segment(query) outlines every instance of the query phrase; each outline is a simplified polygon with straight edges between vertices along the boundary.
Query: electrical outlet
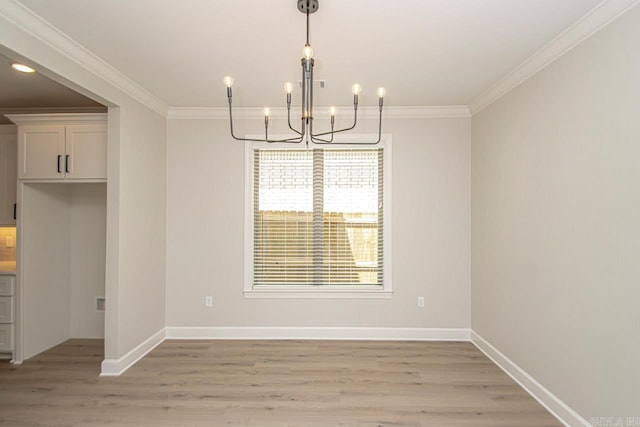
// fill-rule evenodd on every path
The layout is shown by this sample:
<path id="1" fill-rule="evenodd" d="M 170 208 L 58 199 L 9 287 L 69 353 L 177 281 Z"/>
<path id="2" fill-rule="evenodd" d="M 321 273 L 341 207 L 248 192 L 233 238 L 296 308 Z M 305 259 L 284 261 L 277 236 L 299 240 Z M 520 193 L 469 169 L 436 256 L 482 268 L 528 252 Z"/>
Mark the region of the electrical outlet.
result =
<path id="1" fill-rule="evenodd" d="M 418 307 L 423 308 L 425 303 L 425 300 L 423 296 L 419 296 L 418 298 L 418 302 L 417 303 Z"/>
<path id="2" fill-rule="evenodd" d="M 205 306 L 210 307 L 212 307 L 213 303 L 213 299 L 212 296 L 206 296 L 205 299 Z"/>

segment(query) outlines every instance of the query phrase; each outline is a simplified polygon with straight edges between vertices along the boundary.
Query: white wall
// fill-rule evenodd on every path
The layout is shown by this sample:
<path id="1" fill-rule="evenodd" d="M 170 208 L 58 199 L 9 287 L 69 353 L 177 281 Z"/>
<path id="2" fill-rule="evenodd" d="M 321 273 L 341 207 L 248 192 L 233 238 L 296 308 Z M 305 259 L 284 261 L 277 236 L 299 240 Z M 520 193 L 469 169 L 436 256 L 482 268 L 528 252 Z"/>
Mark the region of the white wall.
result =
<path id="1" fill-rule="evenodd" d="M 163 329 L 165 325 L 166 243 L 166 120 L 138 103 L 120 108 L 121 134 L 119 172 L 119 257 L 118 317 L 118 356 L 123 355 L 152 335 Z"/>
<path id="2" fill-rule="evenodd" d="M 70 197 L 70 236 L 69 240 L 70 254 L 69 278 L 70 294 L 70 338 L 104 338 L 104 312 L 96 310 L 96 297 L 104 297 L 105 293 L 106 209 L 106 184 L 84 184 L 61 184 L 69 187 Z"/>
<path id="3" fill-rule="evenodd" d="M 22 358 L 27 359 L 70 338 L 71 311 L 70 306 L 70 277 L 69 273 L 70 257 L 69 245 L 70 233 L 70 217 L 69 213 L 70 199 L 69 188 L 61 185 L 41 184 L 27 184 L 19 187 L 23 190 L 22 205 L 22 220 L 19 232 L 22 236 L 22 245 L 20 251 L 24 256 L 19 259 L 24 269 L 21 282 L 21 293 L 23 314 L 22 333 L 25 338 L 23 343 Z"/>
<path id="4" fill-rule="evenodd" d="M 640 167 L 640 7 L 636 7 L 472 119 L 472 328 L 587 420 L 593 417 L 637 417 L 640 399 L 640 343 L 638 339 L 640 288 L 640 245 Z"/>
<path id="5" fill-rule="evenodd" d="M 244 144 L 229 138 L 227 120 L 168 120 L 168 236 L 167 269 L 167 326 L 263 326 L 469 328 L 470 318 L 469 297 L 470 215 L 470 131 L 468 118 L 447 119 L 385 120 L 384 132 L 393 136 L 392 236 L 393 242 L 393 298 L 386 299 L 247 299 L 243 298 Z M 246 124 L 238 123 L 238 134 L 260 131 L 263 125 L 261 119 Z M 214 296 L 214 308 L 207 308 L 204 304 L 205 294 Z M 366 132 L 375 131 L 375 123 L 368 121 L 362 128 Z M 417 308 L 417 296 L 426 296 L 425 308 Z"/>

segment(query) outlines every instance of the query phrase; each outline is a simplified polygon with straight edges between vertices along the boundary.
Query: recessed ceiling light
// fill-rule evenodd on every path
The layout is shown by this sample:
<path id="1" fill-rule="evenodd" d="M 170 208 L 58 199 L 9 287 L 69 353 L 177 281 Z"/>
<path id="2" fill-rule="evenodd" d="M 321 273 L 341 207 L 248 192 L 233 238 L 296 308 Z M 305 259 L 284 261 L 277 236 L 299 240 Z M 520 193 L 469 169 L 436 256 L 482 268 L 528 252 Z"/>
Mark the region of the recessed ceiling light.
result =
<path id="1" fill-rule="evenodd" d="M 34 73 L 35 71 L 34 69 L 23 64 L 16 63 L 12 63 L 12 68 L 18 71 L 25 73 Z"/>

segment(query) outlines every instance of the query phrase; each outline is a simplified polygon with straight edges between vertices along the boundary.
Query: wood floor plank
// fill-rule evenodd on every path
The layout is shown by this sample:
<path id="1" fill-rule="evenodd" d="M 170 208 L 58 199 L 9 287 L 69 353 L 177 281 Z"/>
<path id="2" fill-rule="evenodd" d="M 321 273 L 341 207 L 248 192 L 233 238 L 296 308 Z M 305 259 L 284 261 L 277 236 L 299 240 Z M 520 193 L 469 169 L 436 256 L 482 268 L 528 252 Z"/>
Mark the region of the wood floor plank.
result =
<path id="1" fill-rule="evenodd" d="M 99 340 L 70 340 L 17 366 L 0 361 L 0 425 L 7 426 L 371 426 L 549 426 L 562 425 L 469 342 L 305 341 L 166 341 L 120 377 L 98 377 L 100 364 L 103 357 L 103 343 Z"/>

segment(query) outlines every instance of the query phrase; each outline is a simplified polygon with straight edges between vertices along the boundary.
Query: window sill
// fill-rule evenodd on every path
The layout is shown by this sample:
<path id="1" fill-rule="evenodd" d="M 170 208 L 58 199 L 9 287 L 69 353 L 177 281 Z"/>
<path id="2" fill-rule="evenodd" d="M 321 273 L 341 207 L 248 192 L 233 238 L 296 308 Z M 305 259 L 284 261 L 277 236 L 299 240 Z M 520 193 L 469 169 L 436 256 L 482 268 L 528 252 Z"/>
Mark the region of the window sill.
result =
<path id="1" fill-rule="evenodd" d="M 252 289 L 244 291 L 244 298 L 264 298 L 297 299 L 390 299 L 392 296 L 392 291 L 383 289 L 380 287 L 357 287 L 333 286 L 326 285 L 322 286 L 256 286 Z"/>

